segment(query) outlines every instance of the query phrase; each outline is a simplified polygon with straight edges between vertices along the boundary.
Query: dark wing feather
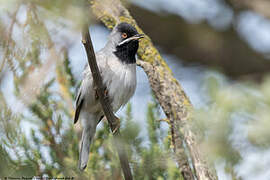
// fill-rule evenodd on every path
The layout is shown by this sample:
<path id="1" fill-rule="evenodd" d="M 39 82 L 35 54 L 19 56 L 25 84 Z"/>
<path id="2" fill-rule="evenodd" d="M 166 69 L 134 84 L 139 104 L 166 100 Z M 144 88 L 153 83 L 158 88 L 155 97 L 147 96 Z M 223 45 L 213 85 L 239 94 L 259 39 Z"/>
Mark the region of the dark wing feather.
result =
<path id="1" fill-rule="evenodd" d="M 78 121 L 81 109 L 83 105 L 83 101 L 84 101 L 83 97 L 81 97 L 81 91 L 79 91 L 79 93 L 76 99 L 76 107 L 74 120 L 74 124 Z"/>

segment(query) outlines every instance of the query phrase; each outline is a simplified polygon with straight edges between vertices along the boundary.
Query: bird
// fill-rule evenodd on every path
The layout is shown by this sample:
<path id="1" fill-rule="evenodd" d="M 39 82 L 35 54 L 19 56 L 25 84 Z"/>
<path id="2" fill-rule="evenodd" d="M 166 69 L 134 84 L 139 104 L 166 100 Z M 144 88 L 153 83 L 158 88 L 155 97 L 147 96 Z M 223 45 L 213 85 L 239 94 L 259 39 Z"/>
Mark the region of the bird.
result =
<path id="1" fill-rule="evenodd" d="M 106 45 L 99 51 L 95 53 L 97 63 L 102 79 L 104 86 L 105 84 L 107 95 L 110 100 L 113 112 L 116 112 L 127 103 L 134 93 L 136 88 L 136 54 L 139 47 L 139 39 L 143 38 L 144 34 L 139 34 L 135 27 L 128 23 L 123 22 L 115 26 L 109 36 Z M 86 168 L 89 157 L 90 147 L 93 141 L 96 130 L 98 124 L 104 116 L 102 108 L 99 102 L 97 94 L 94 86 L 92 74 L 88 65 L 86 65 L 83 74 L 82 82 L 78 91 L 75 103 L 75 109 L 74 124 L 80 119 L 83 131 L 81 139 L 79 155 L 78 168 L 82 171 Z"/>

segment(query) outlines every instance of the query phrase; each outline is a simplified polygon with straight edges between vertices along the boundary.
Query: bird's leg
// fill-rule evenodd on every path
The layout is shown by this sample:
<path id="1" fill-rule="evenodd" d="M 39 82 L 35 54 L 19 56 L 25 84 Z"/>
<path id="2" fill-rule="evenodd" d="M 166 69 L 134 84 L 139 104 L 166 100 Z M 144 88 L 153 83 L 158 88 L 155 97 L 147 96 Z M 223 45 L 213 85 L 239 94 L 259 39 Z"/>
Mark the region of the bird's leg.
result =
<path id="1" fill-rule="evenodd" d="M 97 87 L 94 87 L 95 95 L 95 99 L 98 99 L 99 98 L 98 94 L 97 90 L 98 92 Z M 105 98 L 108 98 L 108 93 L 109 93 L 106 87 L 105 86 L 104 94 Z"/>
<path id="2" fill-rule="evenodd" d="M 112 132 L 114 135 L 120 127 L 120 119 L 119 118 L 115 116 L 116 121 L 113 122 L 112 127 L 113 131 L 112 129 Z M 105 120 L 103 121 L 108 121 L 106 117 L 106 116 L 103 115 L 99 120 L 99 122 L 103 119 Z"/>
<path id="3" fill-rule="evenodd" d="M 113 122 L 112 127 L 113 125 L 113 129 L 112 133 L 115 134 L 118 130 L 120 127 L 120 119 L 119 118 L 115 116 L 115 120 L 117 120 Z"/>
<path id="4" fill-rule="evenodd" d="M 106 87 L 104 91 L 105 98 L 109 97 L 108 96 L 108 91 Z"/>
<path id="5" fill-rule="evenodd" d="M 112 133 L 115 134 L 120 127 L 120 120 L 119 118 L 115 116 L 115 120 L 112 124 Z M 106 98 L 110 97 L 108 95 L 109 92 L 107 88 L 105 86 L 104 94 L 105 98 Z M 97 87 L 94 87 L 95 95 L 95 99 L 98 99 L 99 98 L 97 90 Z M 104 115 L 99 119 L 98 123 L 103 119 Z"/>

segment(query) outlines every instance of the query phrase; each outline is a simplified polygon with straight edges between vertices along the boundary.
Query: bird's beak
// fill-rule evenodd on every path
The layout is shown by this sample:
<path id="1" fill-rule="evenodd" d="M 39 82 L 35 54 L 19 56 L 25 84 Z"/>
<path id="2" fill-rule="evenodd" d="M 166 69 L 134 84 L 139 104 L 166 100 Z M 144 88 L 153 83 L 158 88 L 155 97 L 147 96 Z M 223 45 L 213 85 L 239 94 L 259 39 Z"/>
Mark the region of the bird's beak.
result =
<path id="1" fill-rule="evenodd" d="M 126 39 L 118 44 L 118 46 L 120 46 L 128 42 L 141 39 L 142 38 L 144 38 L 144 35 L 142 34 L 137 34 L 133 36 Z"/>
<path id="2" fill-rule="evenodd" d="M 135 38 L 137 40 L 143 38 L 144 38 L 144 34 L 137 34 L 133 36 L 130 38 Z"/>

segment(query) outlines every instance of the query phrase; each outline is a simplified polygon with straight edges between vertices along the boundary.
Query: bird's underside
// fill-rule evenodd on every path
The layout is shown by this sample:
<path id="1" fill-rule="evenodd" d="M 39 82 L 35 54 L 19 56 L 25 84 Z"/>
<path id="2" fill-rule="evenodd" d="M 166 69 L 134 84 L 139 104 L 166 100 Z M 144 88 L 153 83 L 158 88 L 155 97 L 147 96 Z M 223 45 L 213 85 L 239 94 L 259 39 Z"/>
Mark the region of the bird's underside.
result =
<path id="1" fill-rule="evenodd" d="M 109 40 L 105 47 L 96 54 L 97 63 L 102 79 L 107 91 L 107 95 L 110 99 L 111 105 L 113 112 L 118 111 L 120 107 L 125 105 L 135 92 L 136 84 L 136 61 L 135 56 L 139 46 L 138 39 L 142 38 L 143 36 L 137 32 L 134 27 L 126 23 L 121 23 L 110 33 Z M 90 147 L 94 137 L 97 125 L 104 116 L 103 111 L 98 99 L 96 90 L 93 86 L 93 78 L 89 66 L 86 66 L 83 79 L 76 99 L 76 106 L 74 120 L 75 124 L 80 118 L 83 129 L 80 151 L 79 162 L 79 169 L 82 170 L 86 168 L 89 157 Z"/>

